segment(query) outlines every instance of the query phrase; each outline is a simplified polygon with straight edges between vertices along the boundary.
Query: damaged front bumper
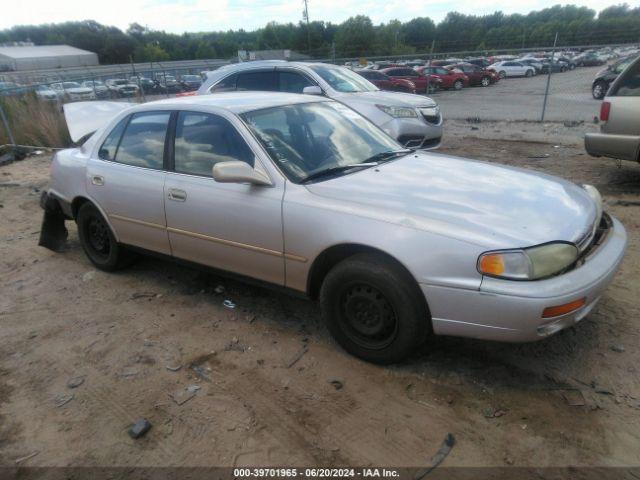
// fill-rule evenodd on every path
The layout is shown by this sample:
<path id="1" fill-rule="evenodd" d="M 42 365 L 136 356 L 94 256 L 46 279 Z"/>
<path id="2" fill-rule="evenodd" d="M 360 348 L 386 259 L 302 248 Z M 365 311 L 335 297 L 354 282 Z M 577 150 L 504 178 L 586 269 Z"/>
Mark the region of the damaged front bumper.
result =
<path id="1" fill-rule="evenodd" d="M 71 205 L 46 191 L 41 194 L 40 205 L 43 208 L 44 212 L 39 241 L 38 245 L 49 249 L 53 251 L 60 252 L 63 248 L 69 235 L 65 225 L 65 220 L 72 218 L 71 211 Z"/>

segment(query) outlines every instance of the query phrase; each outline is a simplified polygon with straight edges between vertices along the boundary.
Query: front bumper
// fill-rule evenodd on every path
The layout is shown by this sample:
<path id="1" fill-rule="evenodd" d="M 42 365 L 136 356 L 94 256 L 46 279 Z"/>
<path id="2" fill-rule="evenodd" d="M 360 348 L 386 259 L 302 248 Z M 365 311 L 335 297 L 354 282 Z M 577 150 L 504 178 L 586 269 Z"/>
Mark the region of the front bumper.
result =
<path id="1" fill-rule="evenodd" d="M 442 115 L 438 113 L 438 118 L 428 121 L 422 117 L 412 118 L 392 118 L 381 127 L 385 132 L 397 140 L 404 146 L 412 148 L 437 148 L 440 144 L 443 131 L 443 124 Z"/>
<path id="2" fill-rule="evenodd" d="M 421 285 L 431 311 L 434 334 L 468 337 L 490 340 L 514 342 L 523 342 L 539 340 L 579 322 L 591 311 L 614 276 L 623 258 L 627 243 L 627 235 L 622 223 L 611 217 L 611 225 L 600 244 L 595 246 L 585 258 L 583 264 L 566 273 L 548 279 L 535 281 L 510 281 L 484 277 L 479 290 L 469 290 L 439 286 Z M 565 304 L 582 298 L 586 299 L 584 305 L 575 311 L 557 317 L 541 318 L 544 308 Z"/>

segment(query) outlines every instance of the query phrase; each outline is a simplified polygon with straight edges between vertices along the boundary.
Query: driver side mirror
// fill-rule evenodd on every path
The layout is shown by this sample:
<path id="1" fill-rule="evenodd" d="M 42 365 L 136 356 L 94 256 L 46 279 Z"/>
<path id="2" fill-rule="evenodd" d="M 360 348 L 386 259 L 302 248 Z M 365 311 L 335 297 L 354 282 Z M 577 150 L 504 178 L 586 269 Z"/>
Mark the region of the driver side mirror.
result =
<path id="1" fill-rule="evenodd" d="M 313 85 L 315 86 L 310 86 L 304 87 L 302 92 L 303 94 L 314 95 L 323 95 L 323 91 L 322 91 L 321 87 L 317 86 Z"/>
<path id="2" fill-rule="evenodd" d="M 242 161 L 227 161 L 216 163 L 212 169 L 212 175 L 215 181 L 222 183 L 248 183 L 259 186 L 271 186 L 272 183 L 266 175 L 256 170 L 247 163 Z"/>

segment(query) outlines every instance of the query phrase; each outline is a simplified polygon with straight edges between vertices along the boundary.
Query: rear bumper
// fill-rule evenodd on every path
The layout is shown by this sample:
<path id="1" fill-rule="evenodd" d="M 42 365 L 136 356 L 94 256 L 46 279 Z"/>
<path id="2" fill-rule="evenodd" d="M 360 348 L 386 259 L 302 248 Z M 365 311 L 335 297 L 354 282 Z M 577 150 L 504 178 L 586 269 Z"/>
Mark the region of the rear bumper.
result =
<path id="1" fill-rule="evenodd" d="M 585 137 L 585 150 L 592 156 L 598 157 L 603 156 L 619 159 L 636 161 L 640 160 L 640 137 L 632 135 L 619 135 L 599 132 L 597 133 L 587 133 Z"/>
<path id="2" fill-rule="evenodd" d="M 431 309 L 434 334 L 449 335 L 510 342 L 525 342 L 539 340 L 575 324 L 584 318 L 597 303 L 603 292 L 612 280 L 623 258 L 627 242 L 626 232 L 620 221 L 611 218 L 611 226 L 599 245 L 590 252 L 582 265 L 566 273 L 549 279 L 536 281 L 509 281 L 484 277 L 479 291 L 438 286 L 420 285 Z M 563 305 L 582 298 L 586 300 L 583 306 L 567 314 L 549 318 L 542 318 L 542 311 L 548 307 Z"/>

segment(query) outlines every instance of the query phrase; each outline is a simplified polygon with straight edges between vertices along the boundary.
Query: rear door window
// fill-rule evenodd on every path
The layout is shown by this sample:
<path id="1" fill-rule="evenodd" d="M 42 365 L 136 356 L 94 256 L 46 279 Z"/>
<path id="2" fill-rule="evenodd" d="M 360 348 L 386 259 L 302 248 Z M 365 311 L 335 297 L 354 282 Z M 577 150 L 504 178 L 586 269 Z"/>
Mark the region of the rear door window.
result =
<path id="1" fill-rule="evenodd" d="M 108 135 L 99 150 L 98 157 L 103 160 L 115 161 L 115 158 L 117 149 L 121 138 L 128 121 L 129 117 L 126 117 L 118 123 Z"/>
<path id="2" fill-rule="evenodd" d="M 236 85 L 236 90 L 263 91 L 278 91 L 278 84 L 276 72 L 272 70 L 268 71 L 255 71 L 242 73 L 238 74 L 238 77 Z"/>
<path id="3" fill-rule="evenodd" d="M 233 74 L 225 78 L 212 87 L 209 91 L 213 93 L 214 92 L 234 91 L 236 89 L 237 75 Z"/>
<path id="4" fill-rule="evenodd" d="M 123 135 L 115 156 L 115 161 L 123 164 L 154 169 L 163 169 L 163 164 L 165 139 L 171 112 L 140 112 L 132 115 Z"/>

